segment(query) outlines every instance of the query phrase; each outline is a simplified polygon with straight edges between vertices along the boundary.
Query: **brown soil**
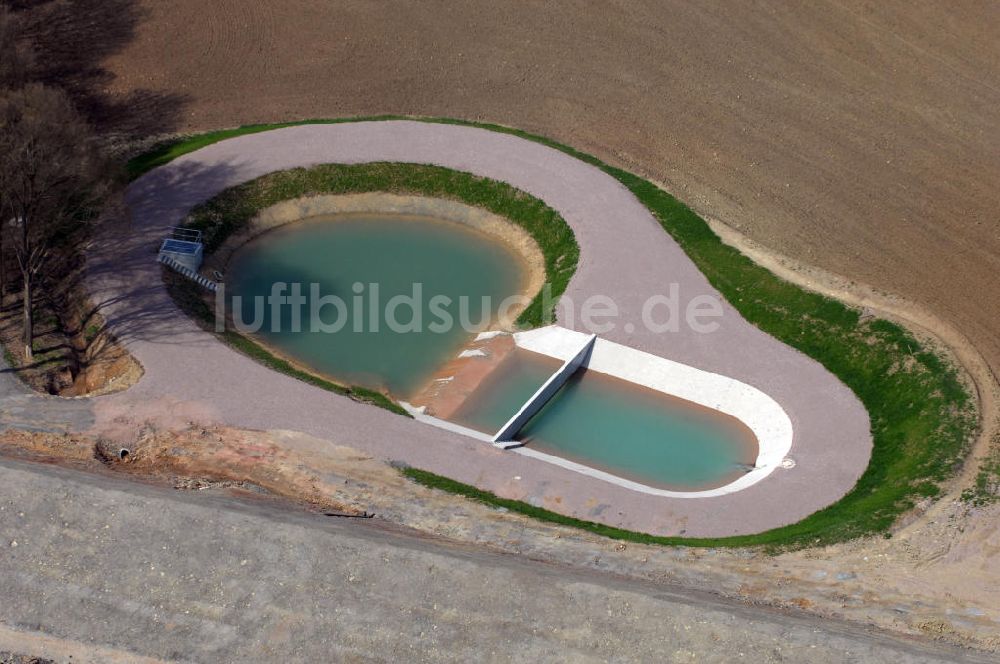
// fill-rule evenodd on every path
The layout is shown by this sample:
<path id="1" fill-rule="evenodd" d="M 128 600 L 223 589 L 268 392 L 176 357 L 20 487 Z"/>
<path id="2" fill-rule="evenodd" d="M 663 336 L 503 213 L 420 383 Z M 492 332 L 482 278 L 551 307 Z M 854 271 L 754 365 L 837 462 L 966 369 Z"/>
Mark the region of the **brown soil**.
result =
<path id="1" fill-rule="evenodd" d="M 660 181 L 691 206 L 790 256 L 901 295 L 940 314 L 968 336 L 995 369 L 1000 365 L 1000 217 L 1000 89 L 993 74 L 1000 66 L 1000 6 L 972 0 L 951 3 L 843 0 L 806 3 L 636 2 L 602 8 L 571 2 L 521 3 L 331 3 L 323 0 L 165 3 L 148 0 L 134 39 L 104 62 L 115 76 L 109 90 L 122 95 L 143 88 L 187 96 L 179 128 L 201 130 L 257 122 L 380 113 L 442 115 L 499 122 L 547 135 Z"/>
<path id="2" fill-rule="evenodd" d="M 482 382 L 515 348 L 513 336 L 503 334 L 480 341 L 474 341 L 463 349 L 464 356 L 457 357 L 442 366 L 432 377 L 425 388 L 418 393 L 411 401 L 412 405 L 419 407 L 426 407 L 426 414 L 448 420 Z"/>
<path id="3" fill-rule="evenodd" d="M 877 316 L 898 322 L 914 333 L 921 342 L 947 359 L 959 372 L 959 376 L 972 394 L 976 396 L 979 407 L 979 431 L 961 471 L 951 481 L 947 498 L 956 500 L 971 483 L 986 461 L 995 463 L 1000 453 L 1000 386 L 996 371 L 966 335 L 931 311 L 899 296 L 882 293 L 871 287 L 802 263 L 766 248 L 716 220 L 709 219 L 709 223 L 723 241 L 782 278 L 813 291 L 821 293 L 862 309 L 863 315 Z M 950 500 L 941 500 L 932 506 L 928 515 L 932 519 L 937 512 L 951 510 Z M 916 514 L 911 514 L 904 522 L 914 523 Z"/>
<path id="4" fill-rule="evenodd" d="M 5 432 L 0 441 L 0 454 L 97 470 L 103 467 L 131 475 L 138 479 L 169 482 L 174 488 L 187 490 L 236 489 L 286 499 L 318 509 L 349 514 L 361 514 L 327 492 L 320 492 L 313 483 L 315 468 L 298 465 L 303 459 L 292 450 L 281 446 L 265 433 L 201 427 L 192 424 L 184 429 L 163 429 L 148 421 L 124 435 L 95 436 L 70 434 L 60 435 L 13 430 Z M 335 445 L 326 450 L 333 460 L 341 457 Z M 347 454 L 354 461 L 360 460 L 359 454 L 351 450 Z"/>
<path id="5" fill-rule="evenodd" d="M 82 265 L 77 265 L 54 280 L 55 285 L 36 288 L 35 321 L 32 358 L 27 360 L 23 343 L 22 300 L 19 292 L 7 293 L 0 297 L 0 340 L 6 363 L 12 366 L 21 380 L 37 392 L 68 397 L 98 395 L 122 390 L 134 384 L 142 374 L 141 366 L 106 328 L 103 317 L 83 294 L 79 278 Z M 70 262 L 60 255 L 59 261 Z"/>

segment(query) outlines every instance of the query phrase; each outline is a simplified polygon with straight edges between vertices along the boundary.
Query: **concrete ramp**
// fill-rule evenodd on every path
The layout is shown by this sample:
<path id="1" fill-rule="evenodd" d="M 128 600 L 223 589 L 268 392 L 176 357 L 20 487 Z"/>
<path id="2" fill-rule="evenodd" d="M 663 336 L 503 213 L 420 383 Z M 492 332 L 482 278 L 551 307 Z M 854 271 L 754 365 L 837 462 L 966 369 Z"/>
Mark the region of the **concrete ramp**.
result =
<path id="1" fill-rule="evenodd" d="M 521 445 L 514 438 L 520 430 L 558 391 L 575 372 L 581 366 L 586 362 L 593 348 L 597 335 L 593 334 L 589 336 L 580 348 L 535 392 L 497 433 L 493 438 L 493 444 L 506 449 Z"/>

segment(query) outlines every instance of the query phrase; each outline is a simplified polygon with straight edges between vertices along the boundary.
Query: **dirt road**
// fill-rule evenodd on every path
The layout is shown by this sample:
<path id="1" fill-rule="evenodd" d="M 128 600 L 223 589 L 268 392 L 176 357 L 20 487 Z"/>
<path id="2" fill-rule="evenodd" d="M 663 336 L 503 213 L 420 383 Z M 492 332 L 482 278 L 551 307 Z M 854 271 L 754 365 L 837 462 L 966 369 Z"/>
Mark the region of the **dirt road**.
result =
<path id="1" fill-rule="evenodd" d="M 5 552 L 0 558 L 0 648 L 77 661 L 251 661 L 267 658 L 302 661 L 614 661 L 779 662 L 987 662 L 982 656 L 924 641 L 892 639 L 851 625 L 738 604 L 660 584 L 640 584 L 598 572 L 583 572 L 445 542 L 371 521 L 336 520 L 200 493 L 196 501 L 170 490 L 124 484 L 117 479 L 4 460 L 0 465 L 0 536 Z"/>
<path id="2" fill-rule="evenodd" d="M 593 4 L 588 2 L 443 3 L 239 0 L 144 2 L 133 35 L 116 40 L 103 61 L 115 78 L 100 84 L 119 96 L 144 88 L 185 100 L 161 123 L 189 131 L 254 122 L 380 113 L 442 115 L 506 123 L 550 136 L 657 180 L 701 213 L 721 220 L 777 251 L 911 299 L 942 315 L 969 335 L 996 370 L 1000 365 L 1000 187 L 1000 82 L 1000 5 L 984 1 L 824 0 L 809 3 L 642 1 Z"/>

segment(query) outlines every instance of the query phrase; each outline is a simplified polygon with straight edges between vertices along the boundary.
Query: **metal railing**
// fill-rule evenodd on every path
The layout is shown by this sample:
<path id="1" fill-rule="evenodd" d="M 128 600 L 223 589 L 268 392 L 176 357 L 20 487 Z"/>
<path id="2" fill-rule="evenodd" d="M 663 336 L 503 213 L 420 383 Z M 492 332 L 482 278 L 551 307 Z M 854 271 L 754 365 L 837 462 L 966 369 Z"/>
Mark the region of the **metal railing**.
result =
<path id="1" fill-rule="evenodd" d="M 195 282 L 201 286 L 212 292 L 216 292 L 219 286 L 218 282 L 209 279 L 183 265 L 166 255 L 161 254 L 157 257 L 159 262 L 185 277 Z"/>
<path id="2" fill-rule="evenodd" d="M 202 243 L 202 231 L 200 230 L 182 227 L 171 227 L 168 238 L 178 240 L 190 242 Z"/>

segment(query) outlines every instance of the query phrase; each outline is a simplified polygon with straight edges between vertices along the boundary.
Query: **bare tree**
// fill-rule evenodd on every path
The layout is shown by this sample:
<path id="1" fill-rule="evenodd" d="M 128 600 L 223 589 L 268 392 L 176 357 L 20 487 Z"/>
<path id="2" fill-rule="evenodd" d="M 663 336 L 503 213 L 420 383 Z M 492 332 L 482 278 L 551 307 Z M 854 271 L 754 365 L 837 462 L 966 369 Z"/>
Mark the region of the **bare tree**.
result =
<path id="1" fill-rule="evenodd" d="M 30 48 L 21 37 L 17 18 L 5 4 L 0 4 L 0 90 L 18 89 L 27 83 L 34 58 Z M 0 306 L 7 289 L 7 277 L 6 242 L 7 228 L 0 226 Z"/>
<path id="2" fill-rule="evenodd" d="M 25 40 L 21 38 L 17 17 L 5 4 L 0 4 L 0 88 L 9 89 L 21 88 L 28 81 L 34 60 L 34 56 Z"/>
<path id="3" fill-rule="evenodd" d="M 57 243 L 72 235 L 77 225 L 94 219 L 107 185 L 106 173 L 93 134 L 64 92 L 32 82 L 20 89 L 0 93 L 0 219 L 5 225 L 21 277 L 23 314 L 23 337 L 25 359 L 31 361 L 34 330 L 34 298 L 36 286 L 48 277 L 53 250 Z"/>

